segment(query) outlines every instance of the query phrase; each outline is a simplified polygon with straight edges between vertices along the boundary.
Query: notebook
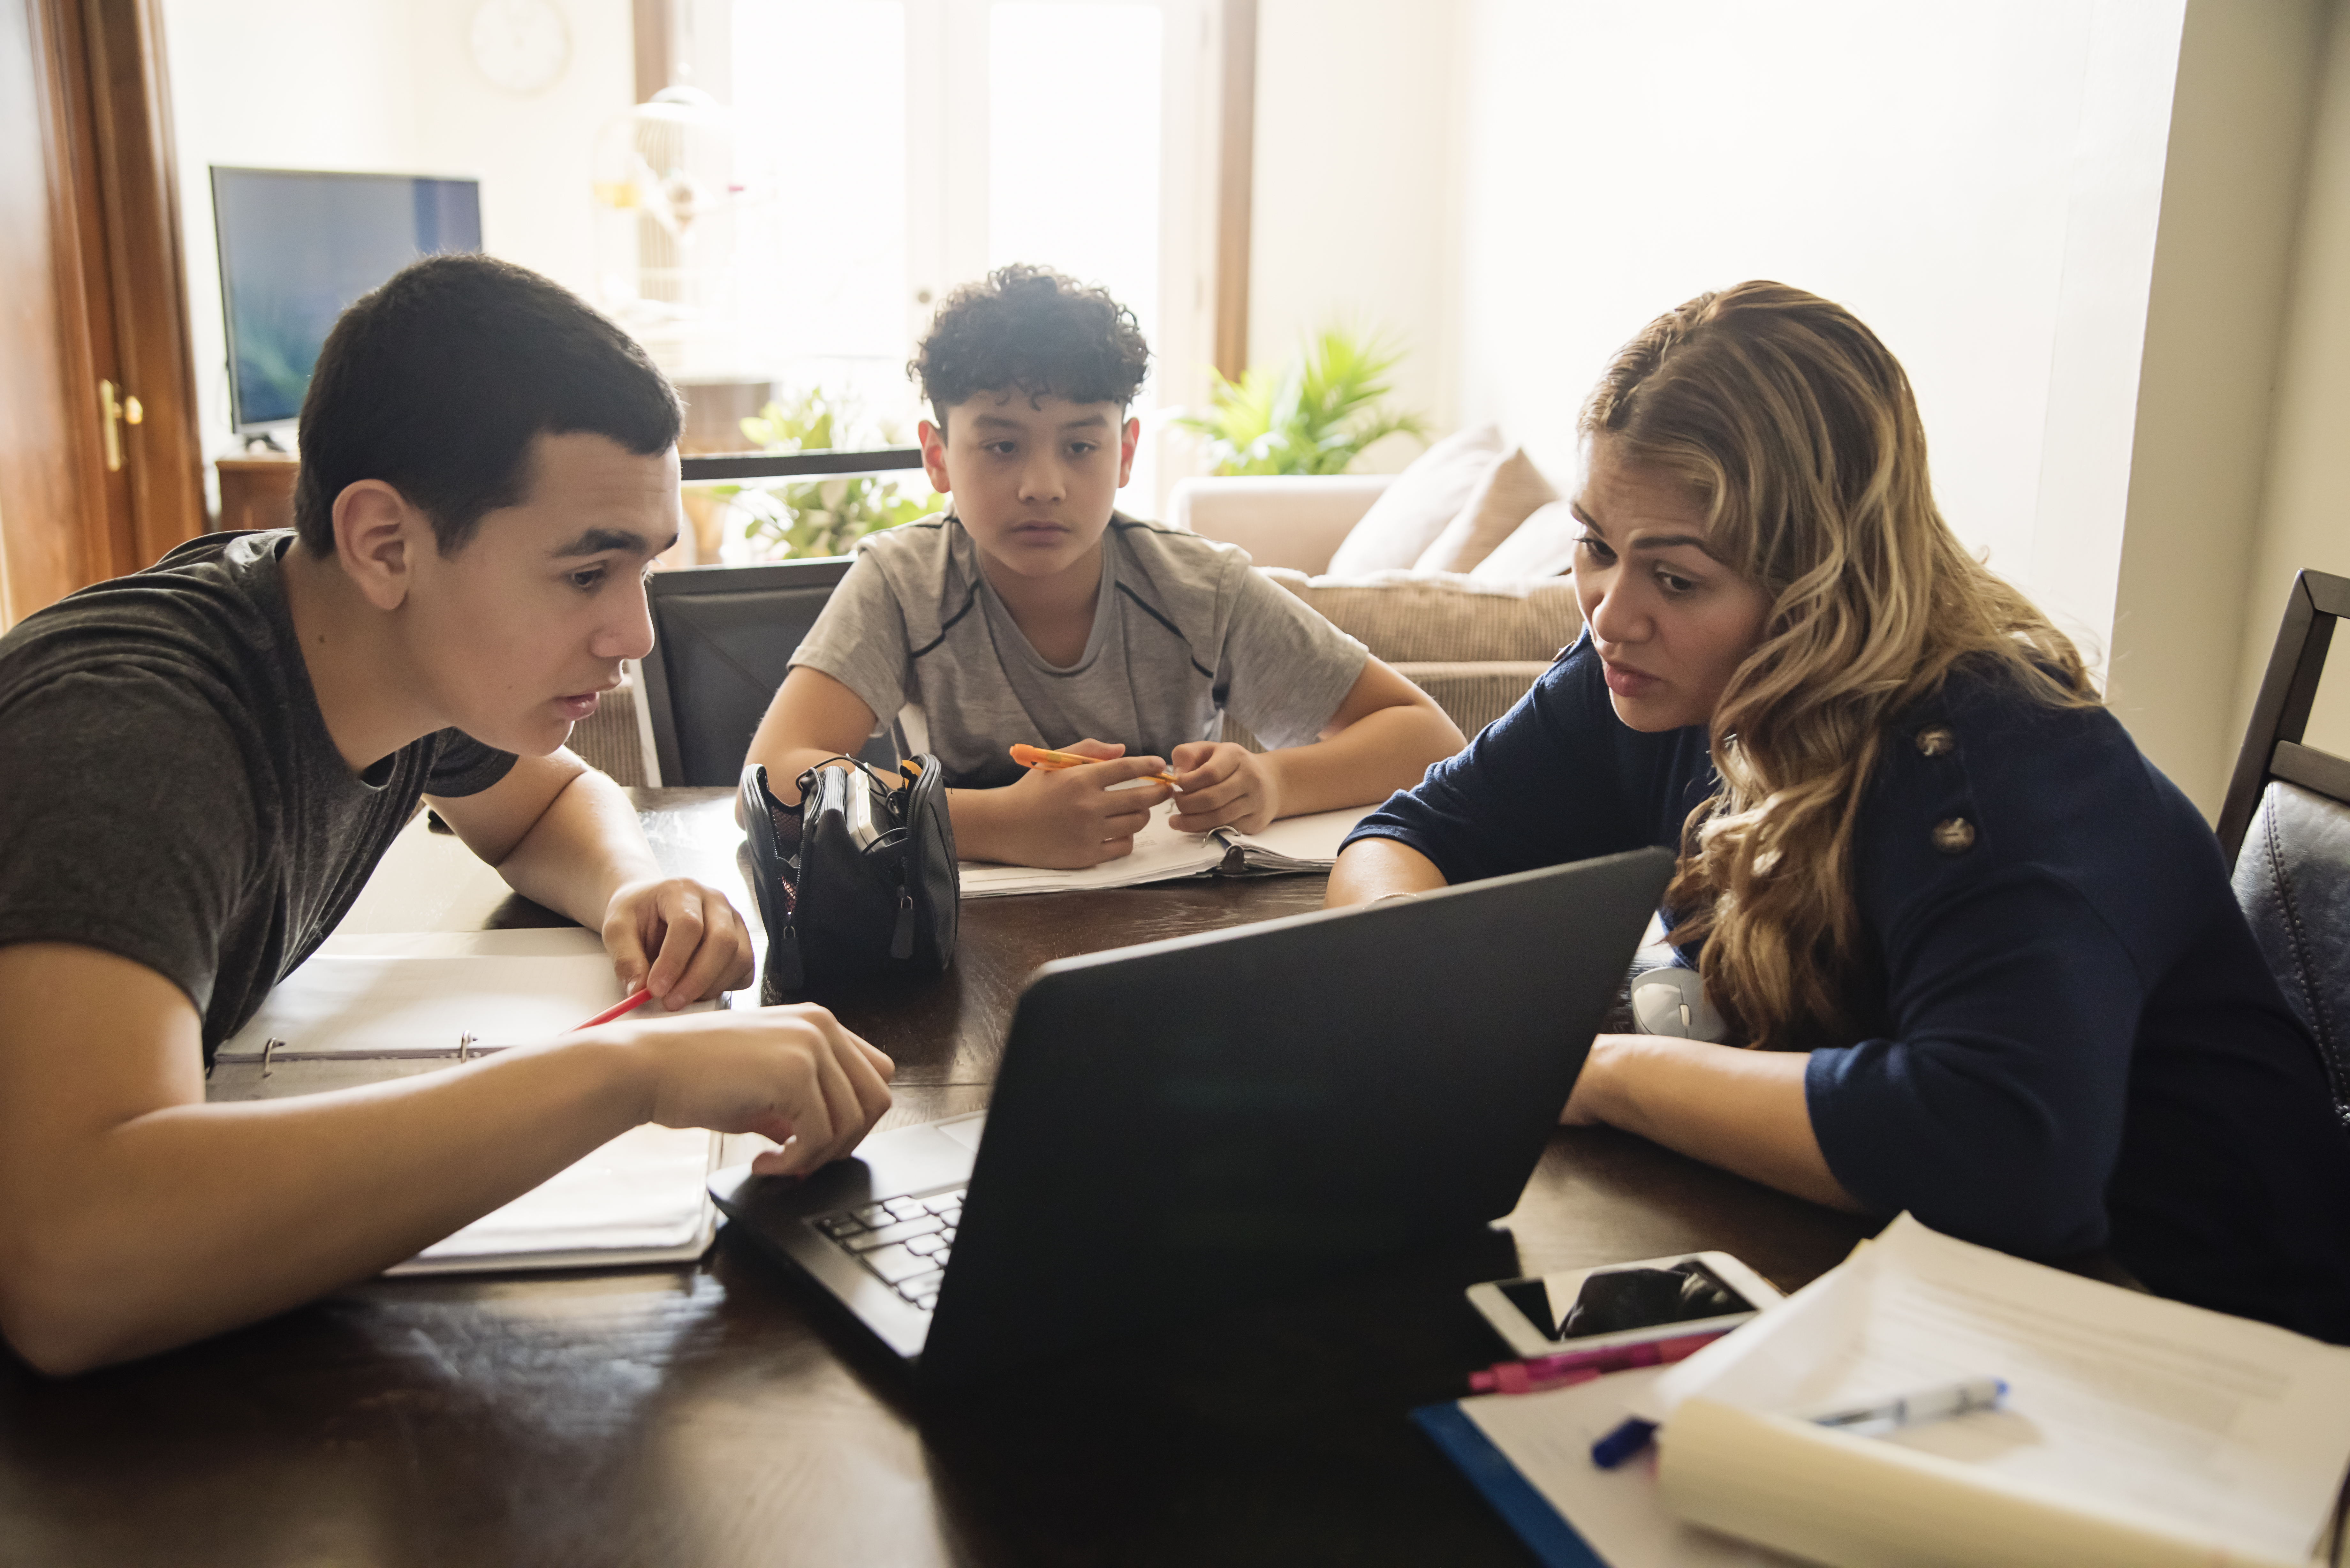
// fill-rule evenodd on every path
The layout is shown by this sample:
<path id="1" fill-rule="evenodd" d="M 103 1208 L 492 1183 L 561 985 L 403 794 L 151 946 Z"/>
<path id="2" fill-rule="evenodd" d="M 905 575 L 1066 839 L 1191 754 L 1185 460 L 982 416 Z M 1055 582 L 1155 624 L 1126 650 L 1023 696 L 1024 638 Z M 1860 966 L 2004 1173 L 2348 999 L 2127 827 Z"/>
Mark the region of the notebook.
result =
<path id="1" fill-rule="evenodd" d="M 553 929 L 333 937 L 275 988 L 253 1020 L 216 1051 L 214 1064 L 258 1065 L 264 1075 L 304 1062 L 461 1060 L 562 1033 L 623 998 L 600 938 L 577 927 Z M 708 1248 L 717 1219 L 705 1188 L 724 1140 L 708 1131 L 647 1126 L 629 1130 L 520 1198 L 387 1272 L 399 1274 L 633 1265 L 692 1261 Z"/>
<path id="2" fill-rule="evenodd" d="M 1329 869 L 1349 831 L 1376 807 L 1358 807 L 1280 819 L 1259 832 L 1244 835 L 1230 828 L 1217 828 L 1205 835 L 1181 834 L 1170 826 L 1175 805 L 1169 801 L 1154 810 L 1149 826 L 1137 834 L 1132 853 L 1096 867 L 1078 869 L 1055 869 L 962 862 L 958 867 L 963 898 L 1067 890 L 1120 888 L 1205 875 L 1236 876 L 1291 874 Z"/>
<path id="3" fill-rule="evenodd" d="M 1462 1422 L 1609 1568 L 1774 1560 L 1768 1552 L 1829 1564 L 1969 1560 L 2019 1564 L 2305 1565 L 2330 1536 L 2350 1454 L 2350 1352 L 2267 1325 L 2141 1294 L 1941 1236 L 1906 1215 L 1836 1269 L 1680 1366 L 1634 1378 L 1621 1375 L 1552 1394 L 1467 1400 L 1416 1417 L 1456 1459 L 1478 1449 Z M 1871 1438 L 1832 1431 L 1784 1413 L 1880 1399 L 1942 1382 L 1981 1375 L 2007 1380 L 2004 1406 Z M 1628 1480 L 1596 1480 L 1586 1440 L 1626 1412 L 1663 1422 L 1651 1459 L 1625 1467 Z"/>

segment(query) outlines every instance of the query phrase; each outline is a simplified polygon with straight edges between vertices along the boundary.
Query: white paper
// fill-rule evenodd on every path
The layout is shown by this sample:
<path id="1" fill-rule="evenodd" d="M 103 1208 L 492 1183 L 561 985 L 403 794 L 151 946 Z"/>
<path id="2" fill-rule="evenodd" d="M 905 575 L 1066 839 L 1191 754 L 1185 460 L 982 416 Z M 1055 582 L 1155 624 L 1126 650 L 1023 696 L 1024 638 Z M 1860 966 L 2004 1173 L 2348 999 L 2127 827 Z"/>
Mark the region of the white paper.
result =
<path id="1" fill-rule="evenodd" d="M 334 938 L 275 987 L 253 1019 L 218 1049 L 221 1061 L 257 1060 L 271 1037 L 280 1041 L 276 1059 L 293 1061 L 321 1055 L 405 1057 L 454 1055 L 463 1035 L 473 1035 L 473 1049 L 492 1049 L 547 1040 L 572 1030 L 624 998 L 610 959 L 596 934 L 575 928 L 540 931 L 429 933 Z"/>
<path id="2" fill-rule="evenodd" d="M 1333 862 L 1347 834 L 1371 808 L 1360 807 L 1282 819 L 1260 833 L 1244 835 L 1222 828 L 1203 836 L 1180 833 L 1170 826 L 1175 802 L 1170 801 L 1154 809 L 1149 823 L 1136 835 L 1134 851 L 1117 859 L 1083 869 L 1055 869 L 963 862 L 959 867 L 962 896 L 967 898 L 1076 889 L 1118 888 L 1201 875 L 1222 867 L 1237 846 L 1245 861 L 1280 869 L 1323 869 Z"/>
<path id="3" fill-rule="evenodd" d="M 1695 1395 L 1744 1408 L 1774 1411 L 1866 1401 L 1969 1376 L 2002 1376 L 2011 1388 L 2004 1407 L 1911 1428 L 1881 1438 L 2039 1486 L 2121 1507 L 2281 1558 L 2306 1558 L 2328 1518 L 2350 1449 L 2350 1352 L 2267 1325 L 2141 1294 L 1944 1237 L 1905 1215 L 1846 1262 L 1747 1326 L 1667 1372 L 1641 1404 L 1656 1415 Z"/>
<path id="4" fill-rule="evenodd" d="M 704 1186 L 712 1163 L 712 1135 L 705 1130 L 645 1125 L 630 1130 L 532 1190 L 418 1255 L 420 1262 L 482 1262 L 490 1255 L 605 1251 L 646 1252 L 690 1249 L 705 1231 L 709 1210 Z"/>
<path id="5" fill-rule="evenodd" d="M 1610 1469 L 1601 1469 L 1590 1459 L 1590 1446 L 1623 1420 L 1627 1401 L 1648 1386 L 1663 1369 L 1642 1368 L 1544 1393 L 1518 1396 L 1487 1396 L 1463 1400 L 1460 1407 L 1610 1568 L 1773 1568 L 1793 1561 L 1754 1546 L 1679 1522 L 1665 1513 L 1657 1501 L 1653 1452 Z"/>
<path id="6" fill-rule="evenodd" d="M 1376 807 L 1351 807 L 1335 811 L 1281 818 L 1257 833 L 1246 834 L 1230 833 L 1230 837 L 1247 851 L 1252 864 L 1270 857 L 1302 867 L 1326 867 L 1335 862 L 1344 840 L 1357 824 Z"/>

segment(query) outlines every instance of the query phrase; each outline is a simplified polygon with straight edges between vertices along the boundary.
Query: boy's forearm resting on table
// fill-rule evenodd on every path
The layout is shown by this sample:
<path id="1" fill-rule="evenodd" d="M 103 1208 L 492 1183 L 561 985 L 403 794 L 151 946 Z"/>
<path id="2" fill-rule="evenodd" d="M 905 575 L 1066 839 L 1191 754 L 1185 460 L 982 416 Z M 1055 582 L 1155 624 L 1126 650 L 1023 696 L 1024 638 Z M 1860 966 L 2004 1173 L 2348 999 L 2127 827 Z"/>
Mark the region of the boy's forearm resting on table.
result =
<path id="1" fill-rule="evenodd" d="M 1376 709 L 1312 744 L 1268 753 L 1266 760 L 1278 775 L 1281 815 L 1297 815 L 1381 802 L 1396 791 L 1418 785 L 1430 764 L 1453 754 L 1464 744 L 1459 728 L 1433 701 L 1424 699 Z"/>
<path id="2" fill-rule="evenodd" d="M 888 1102 L 886 1060 L 860 1044 L 868 1067 L 841 1066 L 847 1035 L 818 1009 L 623 1021 L 545 1045 L 515 1048 L 475 1063 L 348 1090 L 269 1101 L 205 1104 L 197 1015 L 179 989 L 152 970 L 113 955 L 57 943 L 0 949 L 0 1333 L 34 1365 L 57 1374 L 148 1354 L 286 1309 L 400 1262 L 535 1186 L 614 1137 L 647 1120 L 802 1137 L 764 1168 L 806 1168 L 846 1151 Z"/>
<path id="3" fill-rule="evenodd" d="M 1668 1035 L 1600 1035 L 1561 1118 L 1570 1124 L 1605 1123 L 1798 1197 L 1848 1211 L 1864 1211 L 1829 1169 L 1812 1127 L 1805 1091 L 1806 1053 L 1752 1051 Z"/>
<path id="4" fill-rule="evenodd" d="M 507 779 L 477 795 L 433 802 L 456 832 L 519 893 L 600 932 L 626 986 L 643 985 L 671 1010 L 748 981 L 754 966 L 747 928 L 723 892 L 689 878 L 665 877 L 643 835 L 634 807 L 618 785 L 564 752 L 548 758 L 522 758 Z"/>
<path id="5" fill-rule="evenodd" d="M 483 843 L 467 821 L 474 796 L 434 803 L 442 815 L 515 891 L 591 929 L 599 927 L 615 891 L 629 883 L 662 875 L 643 836 L 635 809 L 620 788 L 602 774 L 577 763 L 577 771 L 556 785 L 542 807 L 502 853 L 496 841 Z M 517 763 L 517 771 L 555 760 L 525 758 Z"/>

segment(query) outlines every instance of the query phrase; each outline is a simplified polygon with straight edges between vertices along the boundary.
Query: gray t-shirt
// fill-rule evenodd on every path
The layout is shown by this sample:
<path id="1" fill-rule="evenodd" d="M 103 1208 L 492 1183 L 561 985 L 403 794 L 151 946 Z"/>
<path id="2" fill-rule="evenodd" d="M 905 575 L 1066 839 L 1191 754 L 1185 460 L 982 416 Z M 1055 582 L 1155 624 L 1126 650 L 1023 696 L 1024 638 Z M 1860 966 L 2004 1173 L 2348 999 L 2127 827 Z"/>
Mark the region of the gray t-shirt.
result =
<path id="1" fill-rule="evenodd" d="M 0 639 L 0 944 L 58 940 L 106 950 L 150 967 L 182 987 L 202 1016 L 204 1058 L 252 1017 L 271 987 L 332 931 L 423 793 L 457 797 L 487 789 L 508 773 L 515 759 L 450 729 L 420 738 L 354 776 L 337 752 L 306 672 L 284 595 L 280 563 L 292 532 L 212 534 L 177 547 L 150 569 L 87 588 L 25 619 Z"/>
<path id="2" fill-rule="evenodd" d="M 1368 657 L 1363 646 L 1254 569 L 1243 551 L 1186 532 L 1114 516 L 1103 537 L 1101 584 L 1091 634 L 1079 660 L 1066 668 L 1048 664 L 1033 648 L 985 577 L 972 536 L 951 514 L 872 534 L 790 662 L 819 670 L 851 689 L 885 724 L 910 702 L 922 707 L 931 750 L 955 785 L 990 787 L 1014 783 L 1023 771 L 1007 754 L 1014 742 L 1059 748 L 1087 737 L 1127 744 L 1130 754 L 1169 755 L 1179 743 L 1218 738 L 1223 713 L 1274 749 L 1314 741 L 1352 689 Z"/>

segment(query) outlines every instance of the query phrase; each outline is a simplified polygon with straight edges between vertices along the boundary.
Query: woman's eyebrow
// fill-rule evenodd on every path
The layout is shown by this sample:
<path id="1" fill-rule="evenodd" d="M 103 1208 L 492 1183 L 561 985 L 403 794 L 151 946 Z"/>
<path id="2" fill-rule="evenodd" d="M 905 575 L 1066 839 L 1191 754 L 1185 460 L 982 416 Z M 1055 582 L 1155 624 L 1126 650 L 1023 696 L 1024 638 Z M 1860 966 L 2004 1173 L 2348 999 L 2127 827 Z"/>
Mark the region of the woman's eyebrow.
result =
<path id="1" fill-rule="evenodd" d="M 1680 546 L 1691 546 L 1712 558 L 1704 536 L 1689 535 L 1647 536 L 1637 540 L 1628 548 L 1635 552 L 1659 550 Z M 1585 512 L 1578 502 L 1569 501 L 1570 514 L 1579 523 L 1605 540 L 1605 530 Z"/>

